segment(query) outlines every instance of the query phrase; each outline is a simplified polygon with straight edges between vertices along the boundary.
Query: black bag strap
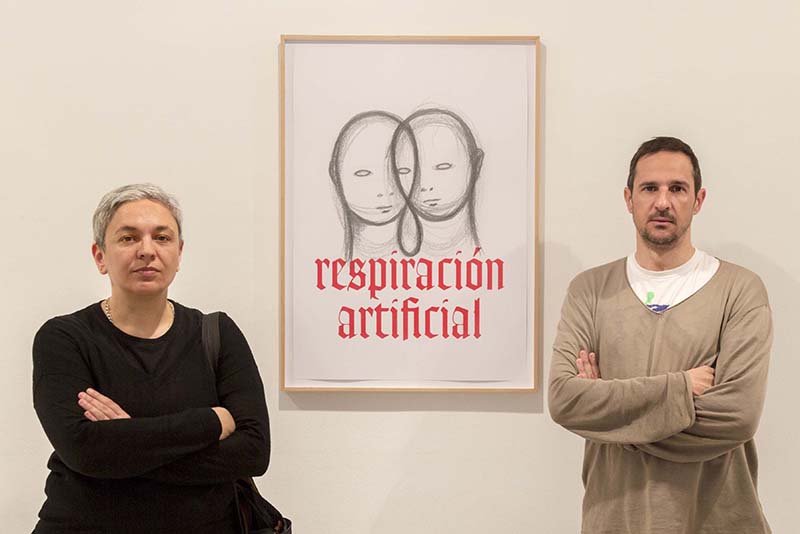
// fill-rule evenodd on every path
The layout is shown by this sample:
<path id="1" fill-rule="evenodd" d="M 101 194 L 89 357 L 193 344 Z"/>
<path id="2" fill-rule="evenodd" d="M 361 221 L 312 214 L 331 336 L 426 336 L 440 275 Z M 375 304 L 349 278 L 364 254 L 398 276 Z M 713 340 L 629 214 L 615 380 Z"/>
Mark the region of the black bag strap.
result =
<path id="1" fill-rule="evenodd" d="M 243 532 L 250 532 L 254 534 L 261 531 L 251 530 L 250 523 L 253 519 L 253 515 L 260 517 L 266 524 L 270 525 L 269 532 L 281 532 L 285 534 L 292 534 L 291 521 L 283 517 L 278 510 L 261 496 L 252 478 L 238 479 L 234 484 L 237 507 L 240 511 L 240 523 Z M 215 395 L 216 397 L 216 378 L 220 354 L 219 311 L 208 314 L 203 314 L 202 321 L 201 335 L 203 348 L 214 380 Z M 248 508 L 247 517 L 243 518 L 241 514 L 242 507 L 240 503 L 243 499 L 246 503 Z"/>
<path id="2" fill-rule="evenodd" d="M 206 357 L 215 380 L 216 387 L 216 376 L 219 360 L 220 344 L 219 321 L 219 316 L 220 312 L 215 312 L 208 314 L 203 314 L 202 319 L 202 343 Z"/>

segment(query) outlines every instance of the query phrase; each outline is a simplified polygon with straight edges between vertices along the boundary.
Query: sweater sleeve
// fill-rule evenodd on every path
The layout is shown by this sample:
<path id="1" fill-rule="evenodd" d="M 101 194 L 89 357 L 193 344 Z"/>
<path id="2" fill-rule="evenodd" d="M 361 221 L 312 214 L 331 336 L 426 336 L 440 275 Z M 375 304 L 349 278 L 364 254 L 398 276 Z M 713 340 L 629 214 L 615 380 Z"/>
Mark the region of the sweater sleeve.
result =
<path id="1" fill-rule="evenodd" d="M 579 276 L 571 284 L 562 309 L 562 315 L 557 330 L 550 370 L 548 406 L 554 421 L 586 439 L 600 442 L 624 444 L 650 443 L 678 433 L 693 423 L 694 413 L 689 376 L 684 372 L 676 372 L 660 375 L 626 379 L 598 380 L 579 378 L 576 360 L 580 350 L 595 350 L 596 336 L 594 330 L 594 295 L 585 276 Z M 605 353 L 604 358 L 614 358 Z"/>
<path id="2" fill-rule="evenodd" d="M 35 337 L 33 345 L 33 363 L 34 373 L 33 396 L 34 408 L 48 438 L 60 459 L 71 469 L 83 475 L 98 478 L 125 478 L 139 475 L 190 453 L 204 449 L 218 440 L 221 428 L 218 418 L 210 408 L 194 408 L 170 415 L 92 422 L 84 417 L 83 410 L 77 403 L 79 392 L 95 385 L 91 370 L 76 338 L 72 336 L 62 317 L 46 322 Z"/>
<path id="3" fill-rule="evenodd" d="M 270 431 L 263 384 L 251 351 L 244 336 L 235 323 L 226 314 L 220 313 L 220 356 L 217 374 L 217 389 L 220 405 L 228 409 L 236 422 L 236 429 L 229 437 L 202 450 L 185 456 L 144 474 L 145 478 L 181 485 L 195 485 L 219 483 L 250 476 L 260 476 L 267 470 L 270 454 Z"/>
<path id="4" fill-rule="evenodd" d="M 756 431 L 765 399 L 769 357 L 772 340 L 772 322 L 765 289 L 758 279 L 754 289 L 760 296 L 755 301 L 764 303 L 749 309 L 745 307 L 731 314 L 721 333 L 720 350 L 717 358 L 714 385 L 694 399 L 696 418 L 693 425 L 683 431 L 665 439 L 653 443 L 637 444 L 632 447 L 665 460 L 682 463 L 706 461 L 722 455 L 752 439 Z"/>

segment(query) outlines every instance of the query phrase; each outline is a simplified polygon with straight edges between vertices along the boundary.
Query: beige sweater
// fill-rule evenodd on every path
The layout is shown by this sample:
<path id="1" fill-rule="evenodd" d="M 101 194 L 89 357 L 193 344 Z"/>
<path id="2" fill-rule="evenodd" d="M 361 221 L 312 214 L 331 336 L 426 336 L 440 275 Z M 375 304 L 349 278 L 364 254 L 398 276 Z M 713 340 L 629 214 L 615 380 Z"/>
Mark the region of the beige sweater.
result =
<path id="1" fill-rule="evenodd" d="M 757 456 L 753 438 L 763 406 L 772 336 L 772 323 L 766 290 L 756 274 L 722 260 L 715 276 L 691 297 L 659 314 L 648 309 L 634 294 L 626 278 L 625 258 L 577 275 L 569 287 L 556 337 L 550 373 L 549 410 L 555 422 L 586 439 L 583 468 L 584 496 L 582 530 L 584 534 L 758 534 L 771 533 L 757 496 Z M 693 398 L 687 369 L 709 364 L 716 367 L 714 385 L 699 397 Z M 577 379 L 576 357 L 581 348 L 597 352 L 602 380 Z"/>

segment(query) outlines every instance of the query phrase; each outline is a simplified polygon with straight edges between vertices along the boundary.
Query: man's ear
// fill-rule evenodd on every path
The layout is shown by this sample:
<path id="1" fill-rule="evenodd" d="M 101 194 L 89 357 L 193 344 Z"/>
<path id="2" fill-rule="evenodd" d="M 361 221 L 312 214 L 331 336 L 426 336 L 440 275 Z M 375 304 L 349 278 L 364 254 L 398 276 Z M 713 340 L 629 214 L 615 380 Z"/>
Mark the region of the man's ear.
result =
<path id="1" fill-rule="evenodd" d="M 96 243 L 94 243 L 91 248 L 93 258 L 100 274 L 104 274 L 104 275 L 108 273 L 107 267 L 105 263 L 105 255 L 103 249 Z"/>
<path id="2" fill-rule="evenodd" d="M 693 214 L 697 215 L 700 211 L 706 197 L 706 188 L 701 188 L 698 192 L 694 203 Z"/>
<path id="3" fill-rule="evenodd" d="M 632 197 L 632 192 L 628 187 L 624 187 L 624 197 L 627 208 L 629 213 L 633 214 Z"/>

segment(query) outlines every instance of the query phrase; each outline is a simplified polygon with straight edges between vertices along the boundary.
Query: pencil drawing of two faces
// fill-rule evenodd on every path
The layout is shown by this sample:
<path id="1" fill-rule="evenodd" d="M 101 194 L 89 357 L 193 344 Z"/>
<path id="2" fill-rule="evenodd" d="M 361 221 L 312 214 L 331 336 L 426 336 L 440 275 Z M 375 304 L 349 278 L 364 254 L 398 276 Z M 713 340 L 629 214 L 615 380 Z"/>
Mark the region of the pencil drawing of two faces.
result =
<path id="1" fill-rule="evenodd" d="M 474 212 L 475 183 L 479 175 L 483 160 L 483 152 L 478 146 L 470 128 L 458 115 L 447 110 L 431 108 L 417 111 L 404 120 L 393 114 L 382 111 L 368 111 L 354 116 L 341 130 L 335 144 L 329 167 L 329 173 L 339 198 L 345 230 L 345 251 L 348 258 L 353 256 L 353 243 L 358 240 L 359 229 L 365 226 L 379 226 L 397 222 L 397 247 L 406 255 L 416 255 L 422 244 L 425 223 L 439 223 L 450 220 L 460 213 L 467 212 L 464 233 L 473 234 L 473 242 L 477 245 Z M 403 246 L 410 239 L 412 246 Z"/>

